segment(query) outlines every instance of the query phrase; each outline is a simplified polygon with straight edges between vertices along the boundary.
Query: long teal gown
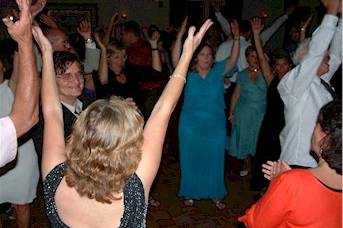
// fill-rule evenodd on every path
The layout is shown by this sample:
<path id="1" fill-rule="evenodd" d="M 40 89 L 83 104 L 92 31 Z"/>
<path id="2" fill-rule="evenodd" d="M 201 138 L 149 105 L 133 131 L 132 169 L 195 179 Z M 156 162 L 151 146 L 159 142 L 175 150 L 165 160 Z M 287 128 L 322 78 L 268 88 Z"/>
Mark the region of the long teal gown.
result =
<path id="1" fill-rule="evenodd" d="M 224 162 L 226 139 L 226 129 L 225 125 L 226 121 L 224 110 L 225 106 L 224 99 L 224 91 L 223 72 L 226 65 L 226 61 L 222 61 L 214 65 L 204 80 L 197 72 L 192 72 L 188 75 L 184 93 L 184 101 L 180 115 L 179 128 L 179 137 L 181 177 L 179 196 L 189 199 L 222 199 L 227 193 L 224 181 Z"/>
<path id="2" fill-rule="evenodd" d="M 255 155 L 258 136 L 266 108 L 267 82 L 262 74 L 260 74 L 254 83 L 249 77 L 248 70 L 246 69 L 241 71 L 237 77 L 237 83 L 240 87 L 240 95 L 235 107 L 234 114 L 234 122 L 231 134 L 228 139 L 228 151 L 230 155 L 239 159 L 245 159 L 249 155 Z"/>

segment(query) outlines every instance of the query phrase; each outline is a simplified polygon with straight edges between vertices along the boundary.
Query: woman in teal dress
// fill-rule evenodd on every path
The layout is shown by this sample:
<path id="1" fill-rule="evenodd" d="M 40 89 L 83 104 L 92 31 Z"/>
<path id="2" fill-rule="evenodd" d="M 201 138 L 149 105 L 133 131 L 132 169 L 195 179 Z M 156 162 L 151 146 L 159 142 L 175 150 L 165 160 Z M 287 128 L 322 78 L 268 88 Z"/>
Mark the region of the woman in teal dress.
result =
<path id="1" fill-rule="evenodd" d="M 264 115 L 265 114 L 267 89 L 268 85 L 266 79 L 261 73 L 256 51 L 251 45 L 246 51 L 246 55 L 248 64 L 247 68 L 239 73 L 237 77 L 236 87 L 235 88 L 232 96 L 229 117 L 232 124 L 232 131 L 228 141 L 228 150 L 230 155 L 236 158 L 244 161 L 244 166 L 240 173 L 241 177 L 247 175 L 250 164 L 250 156 L 254 156 L 256 152 L 256 146 L 259 132 Z"/>
<path id="2" fill-rule="evenodd" d="M 194 54 L 193 69 L 188 75 L 187 81 L 184 94 L 184 101 L 180 115 L 179 128 L 179 138 L 181 177 L 179 195 L 185 199 L 184 204 L 187 206 L 193 206 L 194 200 L 205 199 L 212 199 L 218 209 L 225 209 L 225 204 L 221 202 L 227 193 L 224 181 L 224 169 L 226 137 L 226 124 L 224 94 L 224 74 L 234 67 L 237 59 L 239 47 L 239 40 L 235 38 L 230 58 L 226 60 L 213 64 L 213 49 L 208 44 L 199 45 L 198 52 Z M 235 36 L 239 37 L 238 26 L 234 26 Z"/>

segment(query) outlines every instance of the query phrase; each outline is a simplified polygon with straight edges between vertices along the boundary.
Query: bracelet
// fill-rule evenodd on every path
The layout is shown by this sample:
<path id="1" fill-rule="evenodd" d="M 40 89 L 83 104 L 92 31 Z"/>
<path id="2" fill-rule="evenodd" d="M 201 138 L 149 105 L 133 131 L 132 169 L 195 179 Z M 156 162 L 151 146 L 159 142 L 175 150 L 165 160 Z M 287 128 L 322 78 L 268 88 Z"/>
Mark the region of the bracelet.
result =
<path id="1" fill-rule="evenodd" d="M 156 48 L 153 48 L 150 50 L 154 51 L 158 51 L 160 49 Z"/>
<path id="2" fill-rule="evenodd" d="M 239 36 L 238 38 L 234 38 L 234 40 L 240 40 Z"/>
<path id="3" fill-rule="evenodd" d="M 178 74 L 173 74 L 168 78 L 172 79 L 170 78 L 178 78 L 183 80 L 185 84 L 186 82 L 186 81 L 185 77 L 182 76 Z"/>

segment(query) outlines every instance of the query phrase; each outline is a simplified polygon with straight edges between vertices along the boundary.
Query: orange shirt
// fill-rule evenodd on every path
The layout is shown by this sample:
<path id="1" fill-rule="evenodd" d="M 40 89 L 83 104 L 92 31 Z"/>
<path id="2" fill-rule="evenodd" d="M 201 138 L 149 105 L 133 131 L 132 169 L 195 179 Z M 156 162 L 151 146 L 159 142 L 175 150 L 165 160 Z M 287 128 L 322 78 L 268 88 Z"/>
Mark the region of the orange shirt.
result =
<path id="1" fill-rule="evenodd" d="M 239 218 L 239 221 L 244 222 L 247 227 L 252 228 L 272 228 L 270 227 L 289 228 L 307 227 L 316 228 L 342 228 L 342 192 L 332 190 L 325 186 L 311 174 L 309 170 L 295 169 L 284 173 L 273 180 L 265 195 L 256 203 L 251 208 L 247 210 L 245 215 Z"/>

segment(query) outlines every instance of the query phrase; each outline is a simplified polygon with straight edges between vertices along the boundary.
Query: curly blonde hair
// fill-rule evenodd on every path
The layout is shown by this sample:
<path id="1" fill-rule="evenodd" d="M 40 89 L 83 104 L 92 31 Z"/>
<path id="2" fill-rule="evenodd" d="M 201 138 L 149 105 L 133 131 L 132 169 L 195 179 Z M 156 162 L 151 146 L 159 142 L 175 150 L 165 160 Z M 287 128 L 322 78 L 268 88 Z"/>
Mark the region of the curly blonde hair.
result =
<path id="1" fill-rule="evenodd" d="M 122 192 L 125 183 L 128 179 L 136 170 L 141 159 L 141 148 L 143 140 L 143 126 L 144 122 L 143 118 L 137 109 L 121 98 L 112 96 L 110 100 L 99 100 L 90 105 L 85 111 L 81 113 L 78 119 L 75 123 L 71 134 L 66 144 L 67 159 L 66 161 L 67 167 L 65 175 L 68 187 L 74 187 L 79 194 L 103 203 L 108 203 L 119 198 L 115 198 L 113 194 Z"/>

